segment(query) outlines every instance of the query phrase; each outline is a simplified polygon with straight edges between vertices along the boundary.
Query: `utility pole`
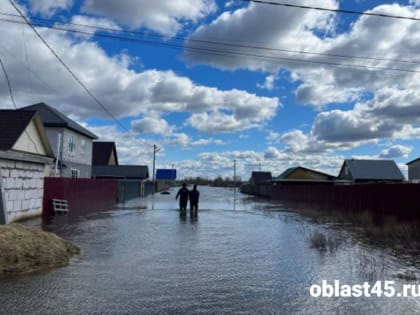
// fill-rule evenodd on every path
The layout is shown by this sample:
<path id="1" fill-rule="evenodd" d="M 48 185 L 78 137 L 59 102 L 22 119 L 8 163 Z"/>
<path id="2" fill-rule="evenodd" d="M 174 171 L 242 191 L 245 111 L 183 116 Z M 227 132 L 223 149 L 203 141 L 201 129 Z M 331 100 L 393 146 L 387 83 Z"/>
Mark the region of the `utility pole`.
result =
<path id="1" fill-rule="evenodd" d="M 234 175 L 233 179 L 234 185 L 234 192 L 236 195 L 236 159 L 234 159 Z"/>
<path id="2" fill-rule="evenodd" d="M 153 147 L 153 169 L 152 182 L 153 186 L 152 191 L 152 195 L 154 195 L 155 191 L 155 168 L 156 154 L 158 151 L 156 144 L 154 144 Z"/>

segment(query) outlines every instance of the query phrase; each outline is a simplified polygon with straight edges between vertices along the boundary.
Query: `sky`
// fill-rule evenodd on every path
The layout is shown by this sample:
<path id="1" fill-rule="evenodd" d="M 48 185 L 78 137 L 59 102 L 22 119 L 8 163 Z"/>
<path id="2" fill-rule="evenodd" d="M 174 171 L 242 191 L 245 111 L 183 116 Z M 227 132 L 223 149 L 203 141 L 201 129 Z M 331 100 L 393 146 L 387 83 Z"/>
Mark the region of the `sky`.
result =
<path id="1" fill-rule="evenodd" d="M 14 0 L 17 7 L 37 29 L 45 44 L 26 23 L 8 0 L 0 0 L 0 56 L 8 74 L 16 106 L 21 107 L 41 102 L 47 103 L 88 128 L 104 141 L 115 141 L 120 164 L 152 165 L 154 144 L 159 148 L 156 158 L 156 168 L 177 168 L 179 176 L 232 177 L 236 160 L 236 174 L 244 180 L 248 179 L 252 171 L 271 171 L 275 177 L 290 167 L 302 166 L 337 176 L 344 159 L 394 159 L 406 176 L 406 163 L 420 156 L 420 20 L 420 9 L 420 0 L 393 1 L 277 0 L 271 2 L 408 17 L 402 19 L 273 5 L 240 0 L 185 0 L 181 1 L 159 0 Z M 4 73 L 0 73 L 0 108 L 14 108 Z M 67 70 L 48 48 L 45 42 L 66 65 Z M 69 68 L 86 89 L 68 72 Z"/>

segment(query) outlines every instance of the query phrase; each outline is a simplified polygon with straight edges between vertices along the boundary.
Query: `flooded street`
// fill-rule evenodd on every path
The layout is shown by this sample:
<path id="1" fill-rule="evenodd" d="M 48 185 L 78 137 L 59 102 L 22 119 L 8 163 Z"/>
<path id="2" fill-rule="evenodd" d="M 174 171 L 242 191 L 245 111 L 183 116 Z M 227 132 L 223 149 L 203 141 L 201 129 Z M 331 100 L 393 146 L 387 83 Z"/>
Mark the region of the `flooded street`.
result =
<path id="1" fill-rule="evenodd" d="M 317 220 L 299 213 L 285 210 L 281 204 L 237 194 L 235 200 L 232 189 L 198 187 L 201 193 L 200 210 L 197 219 L 179 217 L 174 189 L 170 194 L 132 200 L 105 212 L 94 213 L 72 220 L 60 217 L 46 228 L 82 247 L 82 254 L 72 260 L 69 266 L 40 274 L 0 280 L 1 314 L 184 314 L 188 313 L 265 314 L 387 314 L 411 314 L 420 312 L 420 298 L 401 297 L 319 298 L 310 297 L 309 287 L 324 280 L 332 281 L 337 280 L 346 284 L 361 284 L 366 281 L 394 280 L 396 289 L 405 283 L 417 284 L 420 274 L 420 258 L 416 252 L 377 244 L 345 225 L 325 219 Z M 309 238 L 315 231 L 337 236 L 334 247 L 324 252 L 312 247 Z M 416 278 L 406 279 L 400 275 L 408 273 Z"/>

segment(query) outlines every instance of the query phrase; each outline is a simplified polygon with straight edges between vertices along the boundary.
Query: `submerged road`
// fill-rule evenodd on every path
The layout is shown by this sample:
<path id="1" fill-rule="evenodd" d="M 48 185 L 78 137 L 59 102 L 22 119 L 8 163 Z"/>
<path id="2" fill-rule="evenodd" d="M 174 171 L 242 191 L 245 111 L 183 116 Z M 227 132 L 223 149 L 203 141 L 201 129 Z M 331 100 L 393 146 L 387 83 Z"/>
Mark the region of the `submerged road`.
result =
<path id="1" fill-rule="evenodd" d="M 159 195 L 130 201 L 104 212 L 88 214 L 70 222 L 61 217 L 46 228 L 82 247 L 82 255 L 73 259 L 69 266 L 40 274 L 0 280 L 0 314 L 258 314 L 384 314 L 388 313 L 409 314 L 420 312 L 419 300 L 414 298 L 314 298 L 309 296 L 309 287 L 325 279 L 331 281 L 338 279 L 343 283 L 353 284 L 379 280 L 395 280 L 398 285 L 406 282 L 395 277 L 401 270 L 419 274 L 417 256 L 402 257 L 385 247 L 379 247 L 336 223 L 310 218 L 294 212 L 286 211 L 281 204 L 236 194 L 236 200 L 232 190 L 219 188 L 199 187 L 201 195 L 198 219 L 180 218 L 175 199 L 176 190 L 172 190 L 170 195 Z M 332 252 L 321 252 L 311 247 L 308 237 L 314 231 L 321 231 L 337 238 L 337 248 Z"/>

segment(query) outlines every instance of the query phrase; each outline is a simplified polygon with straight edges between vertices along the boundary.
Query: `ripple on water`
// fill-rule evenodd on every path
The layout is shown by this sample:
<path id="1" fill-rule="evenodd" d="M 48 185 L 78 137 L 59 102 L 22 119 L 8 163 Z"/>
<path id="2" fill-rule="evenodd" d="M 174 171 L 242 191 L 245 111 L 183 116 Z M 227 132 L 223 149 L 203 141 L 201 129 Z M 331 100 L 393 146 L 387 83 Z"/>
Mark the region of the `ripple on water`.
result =
<path id="1" fill-rule="evenodd" d="M 13 314 L 30 313 L 49 314 L 66 313 L 101 314 L 178 313 L 273 314 L 343 313 L 347 314 L 382 313 L 412 313 L 419 310 L 418 302 L 411 299 L 349 299 L 337 298 L 323 299 L 309 298 L 308 287 L 325 279 L 330 281 L 337 279 L 350 283 L 360 283 L 369 277 L 364 272 L 376 273 L 382 263 L 385 273 L 378 274 L 375 279 L 383 279 L 394 273 L 408 268 L 404 261 L 360 238 L 333 222 L 317 223 L 291 211 L 283 212 L 278 204 L 237 195 L 234 203 L 231 191 L 201 187 L 201 210 L 197 221 L 179 217 L 173 195 L 158 195 L 140 200 L 133 200 L 108 211 L 93 214 L 67 222 L 53 222 L 47 227 L 82 247 L 82 255 L 71 262 L 70 266 L 42 274 L 26 276 L 18 279 L 0 281 L 1 313 Z M 315 228 L 328 234 L 335 229 L 343 229 L 341 237 L 350 241 L 341 243 L 334 253 L 321 253 L 309 245 L 307 234 Z"/>

